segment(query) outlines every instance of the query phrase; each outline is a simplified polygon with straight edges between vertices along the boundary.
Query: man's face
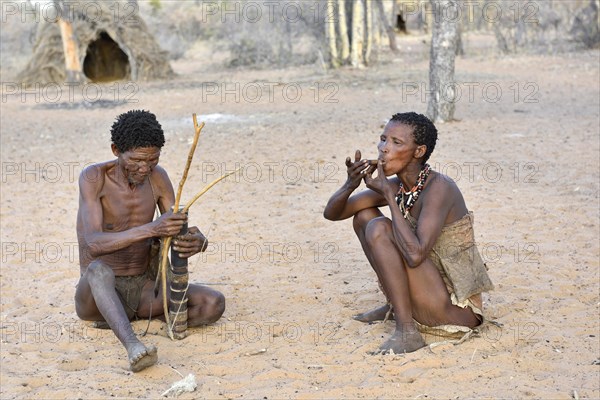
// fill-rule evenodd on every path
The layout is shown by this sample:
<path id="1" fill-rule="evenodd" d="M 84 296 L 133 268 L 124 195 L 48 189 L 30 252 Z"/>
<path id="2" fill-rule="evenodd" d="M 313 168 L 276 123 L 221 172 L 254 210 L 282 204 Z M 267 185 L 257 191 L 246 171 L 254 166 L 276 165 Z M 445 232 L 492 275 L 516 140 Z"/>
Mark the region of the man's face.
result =
<path id="1" fill-rule="evenodd" d="M 426 146 L 420 146 L 416 144 L 412 133 L 414 128 L 391 120 L 385 127 L 383 132 L 380 137 L 380 141 L 378 145 L 379 154 L 379 158 L 384 160 L 384 174 L 388 176 L 399 173 L 407 167 L 423 149 L 418 149 L 421 147 L 426 148 Z"/>
<path id="2" fill-rule="evenodd" d="M 154 167 L 158 164 L 160 153 L 160 148 L 156 147 L 140 147 L 121 153 L 116 154 L 119 159 L 119 164 L 130 185 L 138 185 L 144 182 L 150 175 Z"/>

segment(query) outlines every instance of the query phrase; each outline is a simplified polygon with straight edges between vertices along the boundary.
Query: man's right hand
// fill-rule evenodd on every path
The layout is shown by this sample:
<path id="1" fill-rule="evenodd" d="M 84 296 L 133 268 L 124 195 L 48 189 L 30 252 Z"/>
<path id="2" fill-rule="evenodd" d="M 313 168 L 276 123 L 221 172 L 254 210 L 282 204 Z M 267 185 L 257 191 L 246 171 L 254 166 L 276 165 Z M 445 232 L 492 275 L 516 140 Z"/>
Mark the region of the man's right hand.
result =
<path id="1" fill-rule="evenodd" d="M 368 160 L 361 160 L 361 154 L 360 150 L 356 150 L 355 155 L 355 160 L 356 161 L 352 162 L 350 157 L 347 157 L 345 163 L 346 163 L 348 176 L 346 184 L 349 188 L 355 189 L 358 187 L 365 176 L 365 174 L 372 173 L 378 167 L 374 166 L 370 166 Z"/>
<path id="2" fill-rule="evenodd" d="M 158 219 L 153 222 L 154 226 L 153 228 L 154 236 L 159 237 L 170 236 L 174 236 L 178 235 L 187 219 L 187 215 L 184 213 L 173 213 L 171 210 L 162 214 Z"/>

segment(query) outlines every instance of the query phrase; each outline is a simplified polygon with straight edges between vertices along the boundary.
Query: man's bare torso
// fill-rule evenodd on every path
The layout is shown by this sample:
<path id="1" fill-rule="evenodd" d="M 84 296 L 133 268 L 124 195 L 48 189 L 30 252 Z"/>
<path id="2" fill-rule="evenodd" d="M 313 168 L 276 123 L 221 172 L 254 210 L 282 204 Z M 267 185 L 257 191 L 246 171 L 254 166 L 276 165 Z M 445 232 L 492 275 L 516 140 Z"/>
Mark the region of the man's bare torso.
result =
<path id="1" fill-rule="evenodd" d="M 91 185 L 94 190 L 102 208 L 102 232 L 119 232 L 149 223 L 153 219 L 158 193 L 154 193 L 153 187 L 161 186 L 150 182 L 160 178 L 155 170 L 142 184 L 131 187 L 125 182 L 126 178 L 118 170 L 116 160 L 93 165 L 86 176 L 87 180 L 86 185 Z M 102 255 L 95 258 L 102 261 L 112 268 L 116 276 L 138 275 L 145 272 L 148 265 L 149 249 L 151 240 L 147 239 L 135 243 L 109 254 Z M 80 268 L 82 275 L 90 262 L 94 260 L 83 237 L 84 233 L 82 228 L 83 222 L 80 208 L 77 218 L 77 230 L 80 258 Z"/>

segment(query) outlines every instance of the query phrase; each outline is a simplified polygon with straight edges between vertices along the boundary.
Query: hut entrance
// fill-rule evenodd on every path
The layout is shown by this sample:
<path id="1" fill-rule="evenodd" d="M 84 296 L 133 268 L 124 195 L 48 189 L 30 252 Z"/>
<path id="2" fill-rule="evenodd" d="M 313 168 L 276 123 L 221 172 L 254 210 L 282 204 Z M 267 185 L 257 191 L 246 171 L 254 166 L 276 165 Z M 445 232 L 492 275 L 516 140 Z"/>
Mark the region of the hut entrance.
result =
<path id="1" fill-rule="evenodd" d="M 86 54 L 83 65 L 83 71 L 87 78 L 95 82 L 105 82 L 119 80 L 129 78 L 130 72 L 130 66 L 128 57 L 114 40 L 104 31 L 100 33 L 99 38 L 93 41 L 88 45 Z"/>
<path id="2" fill-rule="evenodd" d="M 406 22 L 404 19 L 402 14 L 400 12 L 396 17 L 396 25 L 395 27 L 397 31 L 402 33 L 407 34 Z"/>

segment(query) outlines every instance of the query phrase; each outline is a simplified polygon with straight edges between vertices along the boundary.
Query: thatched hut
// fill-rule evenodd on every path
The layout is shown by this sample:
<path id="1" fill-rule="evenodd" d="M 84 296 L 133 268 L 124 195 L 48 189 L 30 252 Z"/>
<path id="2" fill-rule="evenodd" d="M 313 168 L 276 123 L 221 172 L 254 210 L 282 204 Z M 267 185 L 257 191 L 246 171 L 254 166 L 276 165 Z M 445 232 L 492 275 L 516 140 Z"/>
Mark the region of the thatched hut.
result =
<path id="1" fill-rule="evenodd" d="M 146 80 L 166 78 L 173 75 L 168 59 L 168 53 L 160 49 L 138 12 L 137 4 L 125 1 L 81 1 L 73 3 L 68 11 L 50 12 L 42 13 L 38 27 L 32 56 L 23 71 L 19 73 L 18 78 L 23 84 L 46 84 L 52 82 L 64 82 L 67 77 L 62 37 L 56 15 L 68 18 L 71 22 L 80 65 L 85 79 L 95 82 L 105 82 L 119 80 Z"/>

